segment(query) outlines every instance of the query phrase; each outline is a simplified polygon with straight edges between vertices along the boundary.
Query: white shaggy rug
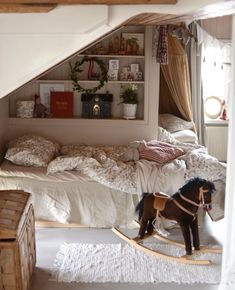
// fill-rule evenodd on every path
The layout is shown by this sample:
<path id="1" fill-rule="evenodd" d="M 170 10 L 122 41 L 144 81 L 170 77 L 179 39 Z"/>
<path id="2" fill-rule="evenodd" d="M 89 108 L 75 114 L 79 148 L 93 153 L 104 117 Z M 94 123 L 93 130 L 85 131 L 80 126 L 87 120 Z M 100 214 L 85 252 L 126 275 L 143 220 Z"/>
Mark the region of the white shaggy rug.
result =
<path id="1" fill-rule="evenodd" d="M 198 254 L 197 258 L 212 260 L 213 264 L 208 266 L 187 265 L 161 259 L 145 253 L 128 244 L 63 244 L 56 256 L 53 272 L 58 282 L 93 282 L 97 283 L 104 282 L 156 283 L 161 282 L 192 283 L 203 283 L 216 284 L 220 282 L 221 260 L 221 255 L 217 254 Z M 184 250 L 170 245 L 162 244 L 157 245 L 158 250 L 179 256 L 184 254 Z"/>

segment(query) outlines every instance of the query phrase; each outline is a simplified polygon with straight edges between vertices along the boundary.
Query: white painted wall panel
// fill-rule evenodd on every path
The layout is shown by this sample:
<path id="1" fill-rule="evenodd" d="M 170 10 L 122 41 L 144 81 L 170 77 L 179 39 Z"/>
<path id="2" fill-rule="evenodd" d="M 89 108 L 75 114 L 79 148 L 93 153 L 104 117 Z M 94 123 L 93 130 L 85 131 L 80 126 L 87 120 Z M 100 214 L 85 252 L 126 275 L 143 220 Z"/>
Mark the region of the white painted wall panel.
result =
<path id="1" fill-rule="evenodd" d="M 227 161 L 227 152 L 228 132 L 228 127 L 226 126 L 207 126 L 206 129 L 206 135 L 207 139 L 206 146 L 208 149 L 209 154 L 215 157 L 220 161 Z"/>
<path id="2" fill-rule="evenodd" d="M 73 143 L 98 144 L 118 144 L 123 145 L 135 140 L 150 140 L 157 137 L 157 129 L 153 130 L 150 123 L 146 123 L 142 121 L 124 120 L 104 120 L 98 119 L 84 120 L 80 119 L 78 120 L 52 119 L 54 120 L 42 119 L 41 121 L 34 119 L 20 120 L 15 118 L 13 119 L 9 119 L 9 125 L 8 140 L 12 139 L 26 133 L 32 132 L 44 136 L 55 139 L 63 144 Z"/>
<path id="3" fill-rule="evenodd" d="M 203 29 L 204 29 L 211 35 L 216 38 L 221 39 L 227 39 L 225 40 L 231 39 L 232 35 L 232 16 L 230 15 L 226 16 L 214 18 L 211 18 L 203 20 L 202 21 L 201 25 Z"/>

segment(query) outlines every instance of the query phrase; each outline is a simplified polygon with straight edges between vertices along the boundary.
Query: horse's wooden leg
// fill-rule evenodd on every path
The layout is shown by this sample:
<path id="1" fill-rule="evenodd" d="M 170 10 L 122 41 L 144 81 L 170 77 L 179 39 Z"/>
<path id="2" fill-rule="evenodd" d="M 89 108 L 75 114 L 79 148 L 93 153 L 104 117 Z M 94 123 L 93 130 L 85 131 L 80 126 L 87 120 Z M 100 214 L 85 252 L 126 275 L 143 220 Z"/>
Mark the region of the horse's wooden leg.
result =
<path id="1" fill-rule="evenodd" d="M 149 220 L 148 217 L 144 217 L 144 215 L 141 220 L 140 229 L 139 228 L 138 238 L 142 239 L 143 238 L 144 238 L 145 233 L 148 223 Z"/>
<path id="2" fill-rule="evenodd" d="M 153 222 L 155 218 L 150 218 L 152 219 L 149 219 L 147 227 L 147 233 L 150 235 L 154 234 L 153 233 L 154 227 L 153 226 Z"/>
<path id="3" fill-rule="evenodd" d="M 188 255 L 192 255 L 192 249 L 190 233 L 190 228 L 188 223 L 183 222 L 179 222 L 181 229 L 184 239 L 185 245 L 186 254 Z"/>
<path id="4" fill-rule="evenodd" d="M 196 217 L 192 222 L 191 224 L 190 222 L 190 227 L 192 232 L 193 240 L 193 245 L 195 250 L 200 250 L 200 241 L 199 237 L 198 224 L 198 220 Z"/>

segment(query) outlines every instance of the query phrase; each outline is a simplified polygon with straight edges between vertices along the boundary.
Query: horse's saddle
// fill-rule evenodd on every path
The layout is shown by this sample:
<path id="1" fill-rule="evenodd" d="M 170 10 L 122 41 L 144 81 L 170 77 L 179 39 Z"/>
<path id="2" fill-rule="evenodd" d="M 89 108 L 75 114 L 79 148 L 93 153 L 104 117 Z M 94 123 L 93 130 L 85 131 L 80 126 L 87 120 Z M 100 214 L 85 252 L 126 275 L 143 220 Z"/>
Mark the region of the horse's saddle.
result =
<path id="1" fill-rule="evenodd" d="M 157 193 L 153 193 L 153 194 L 155 197 L 153 205 L 154 209 L 161 211 L 164 210 L 167 200 L 169 200 L 171 198 L 168 194 L 161 192 L 155 192 Z"/>

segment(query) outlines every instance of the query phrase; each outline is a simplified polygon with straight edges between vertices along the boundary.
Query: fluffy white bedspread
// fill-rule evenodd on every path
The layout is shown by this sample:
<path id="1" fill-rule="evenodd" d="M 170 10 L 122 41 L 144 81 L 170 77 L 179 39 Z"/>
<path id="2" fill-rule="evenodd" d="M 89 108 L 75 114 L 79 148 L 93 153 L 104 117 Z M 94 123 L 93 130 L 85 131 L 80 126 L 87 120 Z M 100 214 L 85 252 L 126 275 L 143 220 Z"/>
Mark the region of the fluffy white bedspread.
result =
<path id="1" fill-rule="evenodd" d="M 167 193 L 172 194 L 178 190 L 184 183 L 187 179 L 198 176 L 213 181 L 220 180 L 225 181 L 226 173 L 226 166 L 207 153 L 207 149 L 204 146 L 181 143 L 175 140 L 168 140 L 166 135 L 163 142 L 173 143 L 183 149 L 187 153 L 177 159 L 162 165 L 158 165 L 157 163 L 142 159 L 133 161 L 133 158 L 129 158 L 131 161 L 123 161 L 123 157 L 128 150 L 132 149 L 134 157 L 138 147 L 126 146 L 93 146 L 75 145 L 69 148 L 65 147 L 64 151 L 66 154 L 58 157 L 51 162 L 48 167 L 47 172 L 50 175 L 60 172 L 71 170 L 78 171 L 81 175 L 85 176 L 106 186 L 113 189 L 117 189 L 127 193 L 140 195 L 145 192 L 163 191 Z M 144 141 L 137 141 L 138 146 L 142 146 Z"/>
<path id="2" fill-rule="evenodd" d="M 65 146 L 61 151 L 68 154 L 62 155 L 53 160 L 48 166 L 47 171 L 49 175 L 52 174 L 69 170 L 75 170 L 91 179 L 111 188 L 120 190 L 132 194 L 136 194 L 137 188 L 135 180 L 135 175 L 136 167 L 134 162 L 123 162 L 120 157 L 125 151 L 127 147 L 123 146 L 97 146 L 71 145 L 71 147 Z"/>

